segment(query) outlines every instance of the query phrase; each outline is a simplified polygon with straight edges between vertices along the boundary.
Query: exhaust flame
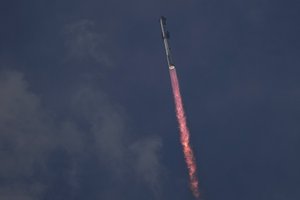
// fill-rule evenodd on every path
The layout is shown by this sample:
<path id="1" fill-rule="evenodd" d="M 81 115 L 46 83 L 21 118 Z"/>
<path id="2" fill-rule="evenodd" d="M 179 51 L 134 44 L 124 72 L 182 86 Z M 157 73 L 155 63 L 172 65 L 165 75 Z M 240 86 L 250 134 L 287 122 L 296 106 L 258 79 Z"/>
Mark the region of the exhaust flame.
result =
<path id="1" fill-rule="evenodd" d="M 177 120 L 178 120 L 180 132 L 180 138 L 186 163 L 188 168 L 189 173 L 190 185 L 192 192 L 196 199 L 199 199 L 200 195 L 199 189 L 199 183 L 197 177 L 196 170 L 196 166 L 194 154 L 192 149 L 190 145 L 190 137 L 189 130 L 187 126 L 186 119 L 180 92 L 179 84 L 175 67 L 170 65 L 169 69 L 171 80 L 172 87 L 174 98 L 176 109 Z"/>

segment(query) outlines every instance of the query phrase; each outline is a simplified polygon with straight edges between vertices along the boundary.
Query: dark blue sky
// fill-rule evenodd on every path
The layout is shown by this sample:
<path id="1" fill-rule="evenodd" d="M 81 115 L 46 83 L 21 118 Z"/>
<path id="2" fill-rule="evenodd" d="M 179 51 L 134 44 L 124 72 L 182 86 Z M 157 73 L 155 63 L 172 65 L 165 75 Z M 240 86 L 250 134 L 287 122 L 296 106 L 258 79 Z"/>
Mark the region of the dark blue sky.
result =
<path id="1" fill-rule="evenodd" d="M 250 1 L 232 0 L 225 1 L 167 0 L 131 0 L 127 1 L 107 0 L 54 0 L 50 1 L 42 0 L 23 1 L 19 0 L 2 0 L 0 9 L 0 199 L 7 200 L 130 200 L 188 200 L 193 198 L 189 189 L 187 172 L 180 145 L 167 65 L 163 47 L 158 19 L 162 15 L 167 16 L 173 54 L 179 77 L 198 168 L 202 198 L 208 200 L 300 200 L 300 79 L 299 59 L 300 45 L 300 2 L 295 0 L 254 0 Z"/>

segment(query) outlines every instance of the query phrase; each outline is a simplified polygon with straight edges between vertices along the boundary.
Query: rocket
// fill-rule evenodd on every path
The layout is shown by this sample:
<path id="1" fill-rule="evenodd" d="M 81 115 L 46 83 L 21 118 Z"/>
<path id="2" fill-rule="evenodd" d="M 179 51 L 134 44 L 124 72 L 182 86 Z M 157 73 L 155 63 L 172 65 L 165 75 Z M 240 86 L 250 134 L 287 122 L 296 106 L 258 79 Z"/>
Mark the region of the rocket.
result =
<path id="1" fill-rule="evenodd" d="M 168 41 L 170 37 L 170 35 L 166 28 L 166 18 L 163 16 L 161 16 L 159 21 L 160 21 L 162 37 L 164 44 L 165 49 L 167 58 L 167 62 L 168 62 L 169 69 L 173 69 L 175 68 L 172 57 L 171 53 L 171 49 L 170 49 Z"/>

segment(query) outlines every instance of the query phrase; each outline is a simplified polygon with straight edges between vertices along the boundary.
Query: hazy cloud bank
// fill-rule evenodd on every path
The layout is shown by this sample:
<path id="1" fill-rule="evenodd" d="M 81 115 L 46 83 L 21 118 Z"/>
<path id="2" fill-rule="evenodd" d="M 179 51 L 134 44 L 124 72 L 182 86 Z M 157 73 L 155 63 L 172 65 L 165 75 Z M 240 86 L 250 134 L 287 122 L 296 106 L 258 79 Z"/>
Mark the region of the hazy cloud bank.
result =
<path id="1" fill-rule="evenodd" d="M 55 109 L 50 112 L 49 107 L 41 102 L 44 100 L 29 89 L 30 84 L 20 71 L 2 70 L 0 78 L 0 183 L 0 198 L 9 200 L 62 199 L 80 199 L 84 193 L 88 192 L 90 187 L 100 187 L 86 198 L 93 199 L 109 199 L 121 195 L 121 191 L 127 190 L 128 196 L 134 195 L 136 187 L 141 187 L 155 195 L 148 199 L 160 198 L 161 174 L 163 167 L 160 162 L 159 153 L 162 143 L 161 139 L 157 137 L 135 139 L 127 122 L 128 116 L 125 109 L 117 103 L 111 101 L 109 97 L 102 89 L 90 83 L 79 83 L 76 90 L 65 92 L 70 102 L 67 116 L 61 120 L 56 119 Z M 81 21 L 67 26 L 66 31 L 68 35 L 66 42 L 68 59 L 93 59 L 100 64 L 107 66 L 111 64 L 101 44 L 102 40 L 100 34 L 90 29 L 94 24 L 89 21 Z M 86 179 L 87 173 L 95 174 L 94 178 Z M 109 184 L 115 184 L 114 192 Z"/>

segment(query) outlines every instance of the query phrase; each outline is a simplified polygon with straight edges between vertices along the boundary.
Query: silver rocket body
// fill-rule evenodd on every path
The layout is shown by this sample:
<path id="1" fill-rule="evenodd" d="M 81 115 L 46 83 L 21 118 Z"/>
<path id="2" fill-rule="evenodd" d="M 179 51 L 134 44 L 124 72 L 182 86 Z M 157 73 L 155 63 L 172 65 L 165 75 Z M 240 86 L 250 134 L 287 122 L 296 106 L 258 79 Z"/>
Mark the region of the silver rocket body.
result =
<path id="1" fill-rule="evenodd" d="M 166 28 L 166 19 L 163 15 L 160 19 L 160 21 L 162 36 L 163 40 L 166 54 L 167 58 L 167 62 L 168 62 L 169 69 L 174 69 L 174 65 L 173 61 L 170 47 L 168 41 L 170 37 L 169 33 Z"/>

